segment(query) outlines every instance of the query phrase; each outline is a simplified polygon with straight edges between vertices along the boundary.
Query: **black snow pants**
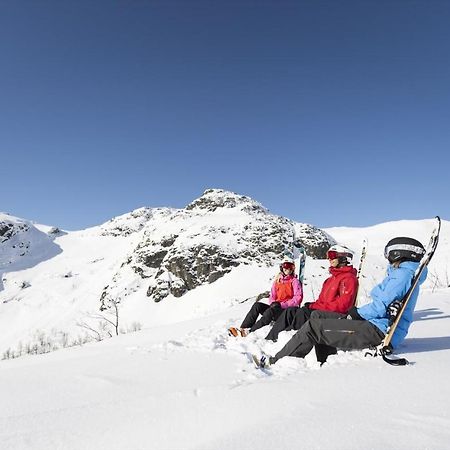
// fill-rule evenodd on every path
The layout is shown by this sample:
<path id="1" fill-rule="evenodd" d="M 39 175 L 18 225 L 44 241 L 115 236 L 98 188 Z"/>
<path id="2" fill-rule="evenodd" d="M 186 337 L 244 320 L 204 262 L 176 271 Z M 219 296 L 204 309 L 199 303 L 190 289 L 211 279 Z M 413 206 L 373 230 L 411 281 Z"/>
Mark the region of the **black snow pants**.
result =
<path id="1" fill-rule="evenodd" d="M 299 307 L 290 307 L 284 310 L 278 318 L 272 328 L 268 334 L 265 339 L 268 340 L 277 341 L 280 331 L 299 330 L 305 324 L 310 317 L 312 312 L 307 306 Z"/>
<path id="2" fill-rule="evenodd" d="M 282 314 L 283 310 L 278 302 L 275 302 L 270 305 L 260 302 L 255 302 L 250 309 L 241 325 L 241 328 L 250 328 L 251 332 L 255 331 L 260 328 L 269 324 L 273 321 L 277 320 L 280 315 Z M 258 320 L 257 320 L 260 314 L 262 317 Z"/>
<path id="3" fill-rule="evenodd" d="M 317 310 L 312 312 L 311 317 L 283 348 L 273 357 L 270 358 L 270 362 L 274 363 L 284 356 L 291 356 L 303 358 L 311 351 L 313 347 L 316 347 L 316 355 L 319 362 L 324 363 L 328 356 L 335 353 L 337 348 L 346 350 L 361 349 L 379 345 L 382 341 L 384 337 L 384 333 L 368 321 L 364 320 L 347 320 L 343 314 Z"/>

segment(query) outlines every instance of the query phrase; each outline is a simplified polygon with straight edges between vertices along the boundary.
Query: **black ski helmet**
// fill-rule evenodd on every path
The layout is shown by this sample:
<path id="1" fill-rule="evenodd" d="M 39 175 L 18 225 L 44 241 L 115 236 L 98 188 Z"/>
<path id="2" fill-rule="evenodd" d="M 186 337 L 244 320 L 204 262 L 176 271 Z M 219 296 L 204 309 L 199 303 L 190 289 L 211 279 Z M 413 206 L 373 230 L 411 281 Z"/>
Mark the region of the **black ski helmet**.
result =
<path id="1" fill-rule="evenodd" d="M 390 240 L 385 247 L 384 254 L 390 263 L 393 263 L 399 261 L 408 261 L 419 262 L 422 258 L 425 253 L 425 250 L 422 244 L 418 241 L 412 238 L 406 237 L 397 237 Z"/>

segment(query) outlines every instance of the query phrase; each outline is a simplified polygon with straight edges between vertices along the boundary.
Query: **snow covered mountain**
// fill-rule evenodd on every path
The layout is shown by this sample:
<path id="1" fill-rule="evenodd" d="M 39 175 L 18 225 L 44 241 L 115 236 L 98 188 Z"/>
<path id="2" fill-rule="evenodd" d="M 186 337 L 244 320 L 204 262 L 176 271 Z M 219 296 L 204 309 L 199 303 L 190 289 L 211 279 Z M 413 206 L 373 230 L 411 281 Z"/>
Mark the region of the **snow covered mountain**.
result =
<path id="1" fill-rule="evenodd" d="M 105 324 L 99 324 L 98 309 L 111 307 L 111 301 L 120 303 L 123 329 L 138 321 L 144 326 L 154 326 L 203 314 L 205 309 L 211 312 L 220 310 L 231 303 L 268 292 L 274 269 L 286 252 L 296 255 L 298 246 L 304 246 L 311 259 L 324 258 L 326 250 L 335 240 L 325 232 L 311 225 L 294 222 L 272 214 L 260 204 L 248 197 L 217 189 L 210 189 L 183 209 L 157 208 L 142 208 L 115 218 L 100 226 L 76 232 L 65 232 L 6 215 L 0 216 L 0 271 L 1 277 L 0 302 L 0 326 L 7 331 L 0 339 L 0 350 L 38 339 L 42 341 L 42 334 L 52 335 L 51 341 L 67 340 L 67 332 L 75 339 L 80 339 L 80 323 L 91 323 L 90 328 L 102 328 Z M 243 288 L 237 280 L 247 276 L 246 267 L 256 267 L 256 274 Z M 176 314 L 170 308 L 177 298 Z M 158 308 L 154 304 L 159 302 L 167 304 Z"/>
<path id="2" fill-rule="evenodd" d="M 212 283 L 230 272 L 235 267 L 254 264 L 267 267 L 275 265 L 286 251 L 295 253 L 295 247 L 304 246 L 309 256 L 317 258 L 323 257 L 332 239 L 319 229 L 307 224 L 295 224 L 288 219 L 270 214 L 262 205 L 247 197 L 224 191 L 211 189 L 181 210 L 157 209 L 159 210 L 142 209 L 116 219 L 102 227 L 104 235 L 130 234 L 133 230 L 138 231 L 142 230 L 139 241 L 115 278 L 104 291 L 103 295 L 121 296 L 126 294 L 122 279 L 133 279 L 133 272 L 139 275 L 138 281 L 141 285 L 144 279 L 147 287 L 147 295 L 157 302 L 170 295 L 180 297 L 199 286 Z M 141 228 L 135 226 L 137 216 L 146 219 L 140 222 Z"/>
<path id="3" fill-rule="evenodd" d="M 290 222 L 268 215 L 263 222 L 263 211 L 242 212 L 245 202 L 229 208 L 172 210 L 166 209 L 140 209 L 95 228 L 64 234 L 8 216 L 2 216 L 3 240 L 17 247 L 1 247 L 3 289 L 0 293 L 0 339 L 4 349 L 22 340 L 25 346 L 33 330 L 66 330 L 76 337 L 74 321 L 83 319 L 83 311 L 97 310 L 102 292 L 122 294 L 121 321 L 139 320 L 144 325 L 142 331 L 47 354 L 0 361 L 0 448 L 11 450 L 39 450 L 46 448 L 101 450 L 152 449 L 223 450 L 238 447 L 254 450 L 270 448 L 351 449 L 447 449 L 450 436 L 450 417 L 448 411 L 450 364 L 449 318 L 450 314 L 450 222 L 443 220 L 439 245 L 429 269 L 429 276 L 421 290 L 410 332 L 398 352 L 412 362 L 404 368 L 388 366 L 379 358 L 364 357 L 364 351 L 340 352 L 320 368 L 312 352 L 305 360 L 286 357 L 266 372 L 255 370 L 246 353 L 276 353 L 294 332 L 282 332 L 277 343 L 265 341 L 267 326 L 246 338 L 230 338 L 226 332 L 227 326 L 239 324 L 255 297 L 270 286 L 280 256 L 266 251 L 255 255 L 255 262 L 237 252 L 235 266 L 211 283 L 197 275 L 201 283 L 177 298 L 171 293 L 158 301 L 147 293 L 158 272 L 145 264 L 145 257 L 169 249 L 160 262 L 167 272 L 176 245 L 185 256 L 200 242 L 223 249 L 237 245 L 234 224 L 244 228 L 249 220 L 259 225 L 274 220 L 270 227 L 286 223 L 283 233 L 292 230 Z M 332 228 L 319 232 L 353 248 L 357 266 L 363 238 L 368 238 L 368 252 L 362 272 L 361 300 L 382 277 L 387 264 L 382 254 L 385 243 L 394 236 L 405 235 L 427 242 L 435 221 L 431 219 L 385 223 L 365 228 Z M 327 261 L 307 257 L 304 301 L 312 300 L 327 275 Z M 255 230 L 250 229 L 237 248 L 245 250 Z M 227 226 L 215 241 L 211 236 L 211 226 Z M 303 225 L 293 223 L 292 241 L 298 238 Z M 37 246 L 28 233 L 37 233 L 43 246 Z M 23 269 L 8 270 L 20 261 L 28 261 Z M 162 246 L 166 237 L 178 235 L 171 245 Z M 204 237 L 195 236 L 204 225 Z M 228 268 L 218 263 L 216 270 Z"/>

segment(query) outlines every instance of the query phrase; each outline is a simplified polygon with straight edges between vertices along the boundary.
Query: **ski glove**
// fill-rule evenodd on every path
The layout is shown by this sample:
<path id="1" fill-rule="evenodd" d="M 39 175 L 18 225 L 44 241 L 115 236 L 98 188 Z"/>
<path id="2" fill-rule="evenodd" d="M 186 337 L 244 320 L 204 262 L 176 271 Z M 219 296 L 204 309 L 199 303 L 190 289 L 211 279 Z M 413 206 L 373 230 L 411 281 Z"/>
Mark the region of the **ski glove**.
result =
<path id="1" fill-rule="evenodd" d="M 356 306 L 353 306 L 348 312 L 346 317 L 345 318 L 349 320 L 364 320 L 359 314 Z"/>
<path id="2" fill-rule="evenodd" d="M 389 325 L 393 325 L 392 324 L 395 320 L 398 314 L 402 307 L 402 303 L 398 300 L 395 300 L 388 305 L 387 310 L 387 314 L 389 321 Z"/>

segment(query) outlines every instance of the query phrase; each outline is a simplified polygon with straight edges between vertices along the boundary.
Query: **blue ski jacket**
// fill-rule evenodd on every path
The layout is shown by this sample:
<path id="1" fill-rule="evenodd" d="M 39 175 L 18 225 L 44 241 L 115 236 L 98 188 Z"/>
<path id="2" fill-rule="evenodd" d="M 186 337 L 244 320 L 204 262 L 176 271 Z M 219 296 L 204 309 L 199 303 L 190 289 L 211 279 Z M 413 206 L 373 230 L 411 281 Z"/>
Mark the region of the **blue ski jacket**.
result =
<path id="1" fill-rule="evenodd" d="M 358 308 L 358 312 L 361 317 L 369 321 L 380 329 L 383 333 L 387 332 L 389 323 L 387 312 L 387 307 L 393 300 L 401 300 L 405 295 L 411 285 L 412 279 L 419 264 L 418 262 L 405 261 L 401 263 L 398 268 L 389 265 L 387 271 L 387 276 L 382 282 L 373 288 L 370 294 L 373 302 Z M 419 292 L 419 287 L 425 280 L 427 276 L 427 268 L 425 268 L 403 314 L 400 320 L 392 338 L 391 343 L 394 348 L 398 347 L 406 337 L 409 327 L 413 320 L 413 314 L 416 304 Z"/>

